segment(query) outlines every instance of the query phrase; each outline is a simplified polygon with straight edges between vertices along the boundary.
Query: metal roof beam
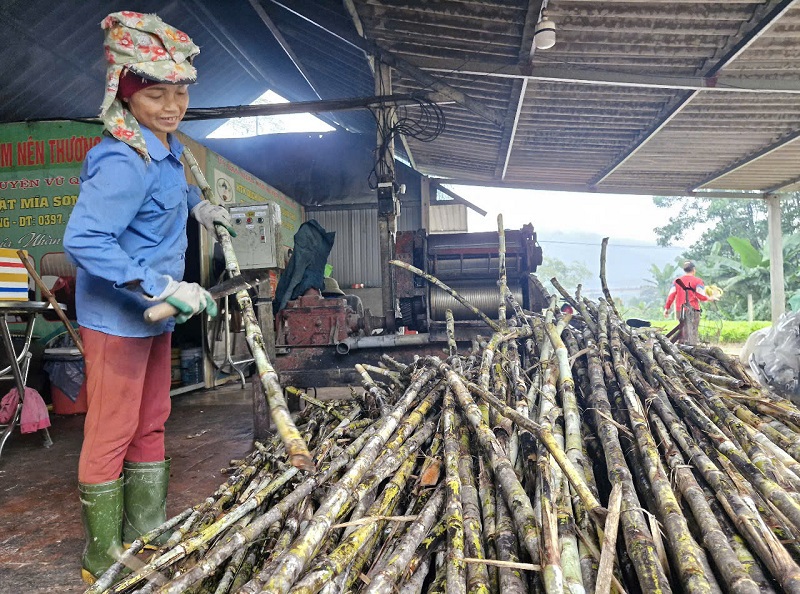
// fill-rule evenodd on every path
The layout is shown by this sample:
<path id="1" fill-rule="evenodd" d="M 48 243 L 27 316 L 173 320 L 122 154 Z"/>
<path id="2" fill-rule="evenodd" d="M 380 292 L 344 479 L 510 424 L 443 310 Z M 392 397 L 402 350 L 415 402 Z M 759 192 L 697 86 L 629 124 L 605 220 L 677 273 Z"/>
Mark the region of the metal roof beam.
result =
<path id="1" fill-rule="evenodd" d="M 279 44 L 300 74 L 304 79 L 318 100 L 322 100 L 322 98 L 311 80 L 311 76 L 277 26 L 257 0 L 249 0 L 250 5 L 268 29 Z M 331 120 L 336 127 L 350 131 L 347 126 L 343 125 L 338 119 L 331 117 Z"/>
<path id="2" fill-rule="evenodd" d="M 195 17 L 221 47 L 256 81 L 261 80 L 265 82 L 270 89 L 278 88 L 276 81 L 253 59 L 248 54 L 238 42 L 236 38 L 214 15 L 205 5 L 198 0 L 183 0 L 184 8 Z M 222 37 L 212 30 L 208 23 L 212 23 Z M 198 10 L 203 15 L 197 15 Z"/>
<path id="3" fill-rule="evenodd" d="M 508 110 L 498 153 L 498 163 L 495 172 L 495 176 L 504 179 L 509 165 L 528 84 L 529 79 L 525 78 L 520 81 L 515 81 L 511 91 L 509 105 L 516 105 L 515 111 Z M 519 60 L 520 64 L 527 64 L 532 60 L 535 49 L 534 38 L 535 27 L 539 20 L 544 0 L 529 0 L 525 20 L 520 47 Z M 499 157 L 505 153 L 501 169 Z"/>
<path id="4" fill-rule="evenodd" d="M 365 39 L 365 34 L 363 24 L 359 16 L 353 0 L 343 0 L 344 6 L 351 18 L 359 36 Z M 410 147 L 406 134 L 400 134 L 399 136 L 410 165 L 414 170 L 418 169 Z M 374 78 L 375 75 L 375 66 L 373 57 L 368 54 L 368 63 Z M 396 110 L 392 110 L 392 123 L 395 124 L 397 120 Z M 249 0 L 253 2 L 257 0 Z"/>
<path id="5" fill-rule="evenodd" d="M 322 98 L 312 82 L 309 74 L 303 66 L 299 58 L 293 50 L 278 28 L 261 5 L 259 4 L 258 0 L 249 0 L 250 5 L 271 33 L 302 76 L 316 97 L 321 100 Z"/>
<path id="6" fill-rule="evenodd" d="M 471 202 L 465 199 L 453 191 L 441 185 L 440 183 L 435 182 L 432 184 L 434 189 L 440 191 L 451 198 L 453 202 L 464 205 L 482 216 L 486 217 L 487 212 Z M 433 202 L 442 202 L 435 198 Z M 447 201 L 445 204 L 439 204 L 442 205 L 447 205 Z"/>
<path id="7" fill-rule="evenodd" d="M 501 128 L 505 122 L 502 114 L 451 86 L 441 81 L 372 41 L 355 35 L 333 23 L 322 25 L 306 14 L 308 7 L 294 0 L 269 0 L 274 4 L 281 7 L 294 15 L 327 32 L 352 46 L 361 50 L 416 81 L 425 87 L 430 88 L 453 100 L 477 115 Z"/>
<path id="8" fill-rule="evenodd" d="M 715 64 L 703 72 L 704 76 L 714 76 L 739 56 L 782 17 L 798 0 L 772 0 L 766 2 L 755 9 L 752 19 L 741 25 L 738 35 L 731 38 L 714 56 L 718 58 Z M 592 180 L 591 185 L 595 186 L 605 180 L 634 155 L 675 117 L 698 95 L 700 91 L 692 91 L 687 93 L 682 93 L 667 104 L 660 115 L 649 129 L 645 130 L 629 149 Z"/>
<path id="9" fill-rule="evenodd" d="M 707 191 L 689 192 L 675 188 L 669 189 L 661 188 L 654 191 L 643 188 L 619 187 L 604 187 L 601 191 L 580 183 L 560 184 L 511 182 L 505 181 L 500 182 L 493 179 L 481 180 L 458 178 L 431 178 L 437 185 L 446 184 L 452 186 L 458 185 L 501 188 L 524 189 L 530 190 L 594 194 L 598 195 L 605 194 L 640 195 L 644 198 L 649 198 L 655 195 L 662 196 L 673 196 L 707 198 L 756 199 L 764 199 L 764 194 L 759 191 Z"/>
<path id="10" fill-rule="evenodd" d="M 533 71 L 527 72 L 518 64 L 506 64 L 491 62 L 470 62 L 465 65 L 464 61 L 436 58 L 420 58 L 415 62 L 425 71 L 472 76 L 555 82 L 604 86 L 613 86 L 727 93 L 731 92 L 744 93 L 779 93 L 796 94 L 800 93 L 800 81 L 793 79 L 748 78 L 729 76 L 714 77 L 692 76 L 663 76 L 577 68 L 535 65 Z"/>

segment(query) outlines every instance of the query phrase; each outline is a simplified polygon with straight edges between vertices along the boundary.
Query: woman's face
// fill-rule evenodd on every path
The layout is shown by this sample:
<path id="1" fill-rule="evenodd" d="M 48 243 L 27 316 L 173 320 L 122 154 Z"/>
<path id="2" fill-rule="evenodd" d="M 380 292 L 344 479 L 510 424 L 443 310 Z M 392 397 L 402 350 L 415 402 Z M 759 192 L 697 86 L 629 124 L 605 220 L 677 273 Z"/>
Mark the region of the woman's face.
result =
<path id="1" fill-rule="evenodd" d="M 179 124 L 185 114 L 189 102 L 188 85 L 156 84 L 145 88 L 133 94 L 128 100 L 128 108 L 137 121 L 147 127 L 166 145 L 167 141 L 167 134 L 176 131 Z"/>

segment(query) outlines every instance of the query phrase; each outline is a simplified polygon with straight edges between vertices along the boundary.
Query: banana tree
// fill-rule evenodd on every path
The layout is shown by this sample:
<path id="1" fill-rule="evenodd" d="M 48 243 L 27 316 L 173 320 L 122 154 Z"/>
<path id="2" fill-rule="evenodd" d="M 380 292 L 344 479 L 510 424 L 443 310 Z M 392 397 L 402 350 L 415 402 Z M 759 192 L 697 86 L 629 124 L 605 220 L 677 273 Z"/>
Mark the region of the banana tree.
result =
<path id="1" fill-rule="evenodd" d="M 757 319 L 770 319 L 770 262 L 768 246 L 758 249 L 747 239 L 739 237 L 729 237 L 727 241 L 735 254 L 735 258 L 722 255 L 720 243 L 715 244 L 711 254 L 704 260 L 707 266 L 704 276 L 707 282 L 713 282 L 721 286 L 725 291 L 725 295 L 719 304 L 722 311 L 733 319 L 743 318 L 747 311 L 747 295 L 752 294 L 754 303 L 754 313 Z M 800 309 L 800 272 L 794 264 L 800 257 L 800 233 L 784 236 L 783 251 L 785 266 L 785 286 L 790 308 L 795 311 Z"/>

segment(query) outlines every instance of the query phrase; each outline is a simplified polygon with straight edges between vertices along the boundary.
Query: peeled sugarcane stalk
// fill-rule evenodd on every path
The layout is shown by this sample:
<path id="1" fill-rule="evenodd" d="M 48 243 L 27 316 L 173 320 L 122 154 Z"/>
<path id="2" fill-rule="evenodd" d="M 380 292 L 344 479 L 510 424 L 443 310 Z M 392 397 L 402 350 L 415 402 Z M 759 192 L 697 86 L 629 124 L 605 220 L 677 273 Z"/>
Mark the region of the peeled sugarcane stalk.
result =
<path id="1" fill-rule="evenodd" d="M 583 480 L 585 477 L 580 416 L 575 393 L 575 386 L 566 346 L 555 326 L 551 324 L 546 324 L 546 330 L 554 350 L 554 355 L 558 365 L 558 375 L 557 386 L 563 409 L 565 441 L 565 450 L 568 458 Z M 564 484 L 563 488 L 564 492 L 559 499 L 559 530 L 564 533 L 560 538 L 562 545 L 561 555 L 566 589 L 573 594 L 580 594 L 585 591 L 580 560 L 579 547 L 575 533 L 575 515 L 582 515 L 583 509 L 573 514 L 573 503 L 569 498 L 570 485 Z M 579 494 L 574 504 L 583 508 Z"/>
<path id="2" fill-rule="evenodd" d="M 542 580 L 546 594 L 560 594 L 564 589 L 564 583 L 560 549 L 558 542 L 558 524 L 555 506 L 555 500 L 558 496 L 554 479 L 554 471 L 551 467 L 550 458 L 542 445 L 537 461 L 537 480 L 538 498 L 541 515 L 541 554 Z M 552 422 L 540 415 L 540 421 L 543 427 Z M 542 394 L 544 401 L 544 390 Z"/>
<path id="3" fill-rule="evenodd" d="M 621 483 L 615 483 L 612 489 L 608 505 L 609 513 L 604 528 L 604 535 L 595 588 L 596 594 L 605 594 L 610 593 L 612 579 L 616 545 L 617 531 L 620 516 L 622 499 L 622 487 Z"/>
<path id="4" fill-rule="evenodd" d="M 277 374 L 267 356 L 262 333 L 252 305 L 252 301 L 247 290 L 243 289 L 235 295 L 241 310 L 245 327 L 246 340 L 254 359 L 263 388 L 266 395 L 272 419 L 285 445 L 288 458 L 293 465 L 304 470 L 314 470 L 314 465 L 305 443 L 296 428 L 289 412 Z M 232 278 L 241 274 L 237 258 L 233 249 L 229 232 L 221 225 L 216 225 L 217 238 L 222 248 L 226 264 L 226 269 Z M 186 146 L 183 154 L 206 200 L 217 206 L 219 203 L 191 151 Z"/>

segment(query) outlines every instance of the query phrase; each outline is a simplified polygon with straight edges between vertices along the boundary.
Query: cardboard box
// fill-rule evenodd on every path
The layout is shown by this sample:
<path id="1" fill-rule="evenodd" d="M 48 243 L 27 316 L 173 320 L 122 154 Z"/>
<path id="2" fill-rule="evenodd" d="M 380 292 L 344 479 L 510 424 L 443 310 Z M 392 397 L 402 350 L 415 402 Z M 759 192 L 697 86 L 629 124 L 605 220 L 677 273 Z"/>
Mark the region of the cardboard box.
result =
<path id="1" fill-rule="evenodd" d="M 10 248 L 0 248 L 0 300 L 5 301 L 27 301 L 29 288 L 29 275 L 26 269 L 15 250 Z M 27 258 L 27 252 L 25 254 Z"/>

